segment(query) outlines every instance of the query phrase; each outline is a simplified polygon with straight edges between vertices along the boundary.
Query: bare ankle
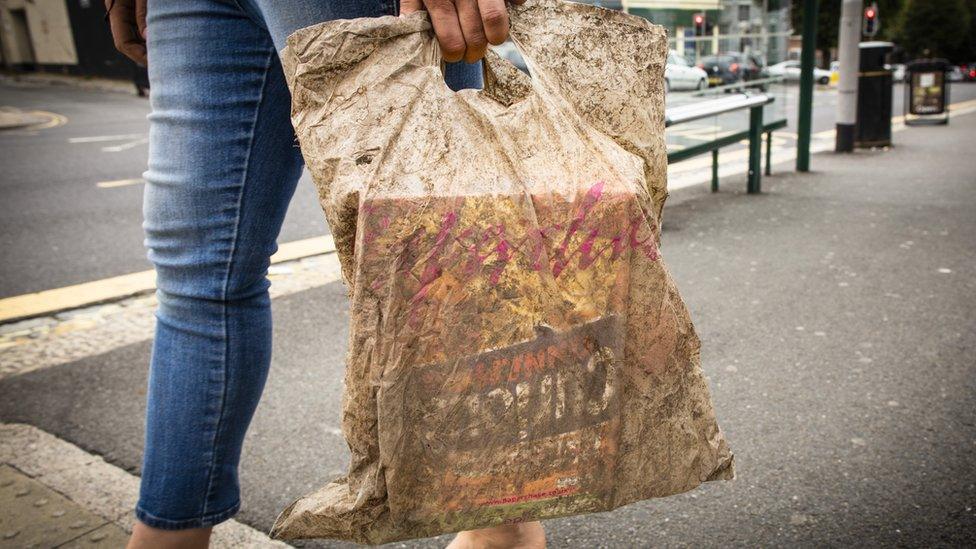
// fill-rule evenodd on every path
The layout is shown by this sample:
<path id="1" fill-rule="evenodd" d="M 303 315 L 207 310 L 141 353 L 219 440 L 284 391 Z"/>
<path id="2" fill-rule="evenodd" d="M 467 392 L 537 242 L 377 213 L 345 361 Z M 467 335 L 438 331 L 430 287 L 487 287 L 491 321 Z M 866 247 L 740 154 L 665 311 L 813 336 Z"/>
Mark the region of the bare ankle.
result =
<path id="1" fill-rule="evenodd" d="M 544 549 L 546 545 L 544 529 L 540 523 L 536 521 L 460 532 L 448 546 L 448 549 Z"/>
<path id="2" fill-rule="evenodd" d="M 209 545 L 209 540 L 212 528 L 197 528 L 181 530 L 165 530 L 151 527 L 137 520 L 133 528 L 132 534 L 127 545 L 127 549 L 206 549 Z"/>

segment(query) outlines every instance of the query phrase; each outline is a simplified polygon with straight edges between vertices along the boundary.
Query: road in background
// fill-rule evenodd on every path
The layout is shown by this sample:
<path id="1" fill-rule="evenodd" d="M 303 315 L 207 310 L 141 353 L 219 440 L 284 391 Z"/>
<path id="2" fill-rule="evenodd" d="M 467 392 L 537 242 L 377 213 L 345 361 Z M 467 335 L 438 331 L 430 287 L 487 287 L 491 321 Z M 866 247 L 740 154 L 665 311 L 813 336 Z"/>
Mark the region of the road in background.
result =
<path id="1" fill-rule="evenodd" d="M 0 105 L 61 115 L 63 124 L 41 130 L 21 129 L 0 131 L 0 149 L 4 150 L 0 208 L 0 247 L 8 259 L 0 264 L 0 298 L 66 286 L 150 269 L 143 246 L 142 219 L 142 174 L 147 160 L 148 101 L 129 94 L 56 86 L 0 81 Z M 299 185 L 278 242 L 286 242 L 328 233 L 312 183 L 306 172 Z M 746 129 L 746 112 L 721 116 L 717 124 L 706 120 L 669 129 L 669 141 L 690 144 L 711 140 L 719 133 Z M 770 107 L 770 112 L 784 112 L 792 126 L 776 134 L 776 147 L 792 147 L 796 106 L 796 86 L 785 85 L 781 100 Z M 818 87 L 814 104 L 814 132 L 833 129 L 836 95 L 833 90 Z M 976 85 L 953 85 L 952 100 L 958 102 L 976 97 Z M 668 105 L 700 100 L 689 93 L 669 94 Z M 901 85 L 895 88 L 895 115 L 900 114 Z"/>
<path id="2" fill-rule="evenodd" d="M 14 107 L 24 111 L 42 111 L 63 116 L 62 125 L 39 130 L 27 128 L 0 131 L 0 149 L 3 155 L 0 182 L 0 246 L 6 259 L 0 263 L 0 298 L 59 287 L 150 269 L 143 246 L 142 217 L 142 174 L 146 167 L 149 102 L 134 95 L 73 87 L 0 83 L 0 106 Z M 299 186 L 279 240 L 286 242 L 328 233 L 311 181 L 306 174 Z"/>
<path id="3" fill-rule="evenodd" d="M 668 146 L 671 151 L 713 140 L 724 135 L 748 130 L 749 114 L 747 110 L 742 110 L 670 128 L 667 133 Z M 795 147 L 799 89 L 795 83 L 782 83 L 770 86 L 766 93 L 774 97 L 775 101 L 764 109 L 765 122 L 786 118 L 788 125 L 786 129 L 774 132 L 774 147 Z M 816 85 L 814 93 L 814 110 L 812 124 L 812 133 L 832 132 L 835 128 L 837 93 L 835 88 Z M 963 103 L 976 99 L 976 84 L 966 83 L 953 83 L 951 90 L 951 100 L 953 104 Z M 667 99 L 668 107 L 725 97 L 724 93 L 700 96 L 690 93 L 670 93 Z M 893 86 L 893 118 L 898 119 L 904 115 L 903 109 L 905 88 L 903 84 L 898 83 Z M 722 149 L 722 154 L 747 146 L 743 144 Z M 759 93 L 754 88 L 750 93 Z M 897 136 L 894 143 L 897 147 Z"/>

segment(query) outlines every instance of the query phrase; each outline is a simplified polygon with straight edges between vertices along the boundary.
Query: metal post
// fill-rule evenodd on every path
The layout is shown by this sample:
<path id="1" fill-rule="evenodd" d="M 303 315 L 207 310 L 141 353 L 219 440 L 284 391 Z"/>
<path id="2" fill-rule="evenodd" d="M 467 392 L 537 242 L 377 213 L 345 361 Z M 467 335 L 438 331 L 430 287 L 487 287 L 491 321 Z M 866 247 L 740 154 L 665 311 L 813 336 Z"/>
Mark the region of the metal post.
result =
<path id="1" fill-rule="evenodd" d="M 859 47 L 861 27 L 862 0 L 843 0 L 839 30 L 839 45 L 838 49 L 839 67 L 838 98 L 837 106 L 835 148 L 835 152 L 850 152 L 854 150 L 856 121 L 859 60 Z"/>
<path id="2" fill-rule="evenodd" d="M 766 162 L 765 175 L 771 175 L 771 162 L 772 140 L 772 132 L 766 132 Z"/>
<path id="3" fill-rule="evenodd" d="M 718 163 L 719 150 L 715 148 L 712 152 L 712 179 L 711 188 L 712 192 L 718 192 L 719 188 Z"/>
<path id="4" fill-rule="evenodd" d="M 768 35 L 769 19 L 769 0 L 762 0 L 761 25 L 761 36 L 762 48 L 761 52 L 765 58 L 767 67 L 772 61 L 770 55 L 769 39 Z"/>
<path id="5" fill-rule="evenodd" d="M 803 17 L 800 90 L 798 113 L 798 128 L 796 170 L 802 172 L 809 172 L 813 90 L 814 81 L 813 75 L 816 41 L 816 25 L 818 13 L 818 0 L 803 0 Z"/>
<path id="6" fill-rule="evenodd" d="M 748 194 L 755 194 L 761 192 L 762 148 L 763 106 L 758 106 L 750 108 L 749 147 L 749 166 L 747 190 Z"/>

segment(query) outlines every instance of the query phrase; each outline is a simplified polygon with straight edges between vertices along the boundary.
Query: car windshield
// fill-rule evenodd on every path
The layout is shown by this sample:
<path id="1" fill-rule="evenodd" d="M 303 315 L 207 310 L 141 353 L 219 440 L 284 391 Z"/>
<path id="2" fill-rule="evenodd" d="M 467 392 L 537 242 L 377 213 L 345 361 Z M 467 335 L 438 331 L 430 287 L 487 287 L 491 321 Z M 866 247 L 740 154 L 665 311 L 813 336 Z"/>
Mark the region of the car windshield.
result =
<path id="1" fill-rule="evenodd" d="M 701 62 L 704 64 L 725 64 L 730 63 L 736 61 L 732 56 L 724 55 L 719 56 L 710 56 L 702 58 Z"/>

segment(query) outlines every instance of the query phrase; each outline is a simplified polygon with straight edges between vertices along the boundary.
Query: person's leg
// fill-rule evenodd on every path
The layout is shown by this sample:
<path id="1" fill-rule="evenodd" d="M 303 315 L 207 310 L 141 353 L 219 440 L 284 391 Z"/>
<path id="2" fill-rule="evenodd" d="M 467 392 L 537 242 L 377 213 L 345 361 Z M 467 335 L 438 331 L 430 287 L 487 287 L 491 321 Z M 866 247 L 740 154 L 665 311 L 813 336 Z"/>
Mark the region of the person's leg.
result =
<path id="1" fill-rule="evenodd" d="M 546 549 L 545 532 L 540 522 L 535 521 L 509 525 L 505 525 L 489 528 L 459 532 L 445 549 Z"/>
<path id="2" fill-rule="evenodd" d="M 289 120 L 289 97 L 274 45 L 267 31 L 259 26 L 232 1 L 206 0 L 149 1 L 149 67 L 151 84 L 150 155 L 144 206 L 147 249 L 157 272 L 158 319 L 150 368 L 146 437 L 137 525 L 131 546 L 159 546 L 171 541 L 189 546 L 206 539 L 207 529 L 235 514 L 239 505 L 237 468 L 244 435 L 262 390 L 271 358 L 271 320 L 266 271 L 287 206 L 303 167 Z"/>
<path id="3" fill-rule="evenodd" d="M 265 270 L 302 165 L 288 118 L 289 98 L 275 50 L 291 30 L 331 18 L 380 15 L 393 5 L 376 2 L 334 2 L 314 0 L 267 2 L 260 0 L 162 0 L 149 3 L 149 51 L 153 109 L 145 202 L 147 248 L 157 271 L 159 310 L 150 374 L 145 455 L 136 527 L 130 546 L 205 546 L 211 527 L 235 514 L 239 505 L 237 467 L 244 436 L 263 387 L 270 359 L 271 318 Z M 455 88 L 481 86 L 479 65 L 448 67 L 449 84 Z"/>

